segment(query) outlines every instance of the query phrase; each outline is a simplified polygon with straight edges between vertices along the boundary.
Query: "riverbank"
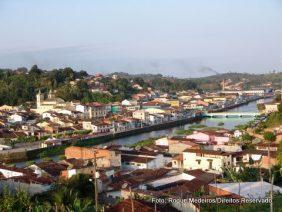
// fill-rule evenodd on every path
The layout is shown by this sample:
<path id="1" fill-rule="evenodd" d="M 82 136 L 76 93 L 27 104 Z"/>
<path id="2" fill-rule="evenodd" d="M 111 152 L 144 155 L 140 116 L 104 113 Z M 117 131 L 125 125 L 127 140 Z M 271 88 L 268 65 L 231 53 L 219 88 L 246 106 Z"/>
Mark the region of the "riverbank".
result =
<path id="1" fill-rule="evenodd" d="M 87 146 L 92 146 L 99 145 L 113 141 L 112 144 L 128 144 L 126 140 L 131 139 L 130 143 L 145 139 L 142 135 L 146 135 L 150 137 L 156 137 L 160 135 L 159 132 L 166 131 L 161 134 L 164 135 L 172 133 L 171 129 L 181 126 L 185 126 L 190 123 L 206 121 L 210 119 L 205 119 L 200 116 L 195 117 L 191 117 L 187 119 L 183 119 L 164 123 L 156 125 L 146 126 L 142 128 L 139 128 L 117 133 L 102 135 L 85 136 L 81 138 L 75 138 L 69 139 L 64 142 L 63 146 L 56 146 L 45 148 L 41 148 L 25 151 L 18 154 L 11 154 L 5 155 L 1 154 L 1 158 L 0 161 L 4 162 L 12 163 L 22 161 L 31 160 L 42 157 L 42 155 L 47 156 L 51 156 L 61 154 L 63 154 L 66 147 L 70 145 Z M 252 103 L 251 110 L 254 110 L 256 107 L 255 101 L 261 98 L 257 98 L 250 101 L 235 105 L 231 107 L 225 108 L 223 110 L 231 110 L 234 108 L 243 109 L 246 104 L 248 108 L 249 103 Z M 210 123 L 212 127 L 217 125 L 217 123 Z M 232 122 L 233 124 L 234 120 L 233 118 Z"/>
<path id="2" fill-rule="evenodd" d="M 271 98 L 274 96 L 261 96 L 263 97 L 258 97 L 248 100 L 247 100 L 243 102 L 227 106 L 227 107 L 216 109 L 210 110 L 207 112 L 223 112 L 236 108 L 241 106 L 246 105 L 252 102 L 257 101 L 261 99 Z"/>
<path id="3" fill-rule="evenodd" d="M 161 130 L 171 128 L 177 126 L 195 122 L 201 120 L 203 116 L 199 115 L 198 116 L 162 123 L 156 125 L 146 126 L 141 128 L 137 128 L 125 131 L 120 132 L 101 135 L 89 136 L 81 138 L 70 139 L 63 142 L 63 145 L 59 146 L 54 146 L 23 151 L 18 151 L 14 152 L 12 150 L 5 152 L 1 152 L 0 162 L 9 163 L 21 162 L 23 161 L 32 160 L 38 158 L 42 155 L 50 156 L 54 155 L 63 154 L 65 148 L 71 145 L 82 146 L 93 146 L 105 143 L 115 139 L 123 138 L 128 136 L 135 135 L 148 132 Z"/>

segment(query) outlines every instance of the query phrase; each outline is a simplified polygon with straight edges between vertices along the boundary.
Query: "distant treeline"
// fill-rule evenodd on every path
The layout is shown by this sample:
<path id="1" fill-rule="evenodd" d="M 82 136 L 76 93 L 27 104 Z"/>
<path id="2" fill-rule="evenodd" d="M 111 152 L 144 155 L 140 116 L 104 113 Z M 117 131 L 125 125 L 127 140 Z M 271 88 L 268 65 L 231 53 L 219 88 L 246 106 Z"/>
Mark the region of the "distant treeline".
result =
<path id="1" fill-rule="evenodd" d="M 137 92 L 137 90 L 132 88 L 131 84 L 128 79 L 122 78 L 115 80 L 109 78 L 105 78 L 101 80 L 109 91 L 110 92 L 91 92 L 90 86 L 85 78 L 89 76 L 86 71 L 81 71 L 77 72 L 70 68 L 56 69 L 49 71 L 43 70 L 34 65 L 30 70 L 23 68 L 19 68 L 15 70 L 7 69 L 0 69 L 0 105 L 8 104 L 9 105 L 24 105 L 35 100 L 36 93 L 40 90 L 44 93 L 46 93 L 51 89 L 56 91 L 56 95 L 66 101 L 77 100 L 84 102 L 91 102 L 95 101 L 105 103 L 119 101 L 125 98 L 129 98 L 132 94 Z M 75 85 L 70 84 L 71 81 L 75 81 Z"/>
<path id="2" fill-rule="evenodd" d="M 157 89 L 169 91 L 180 90 L 192 89 L 205 90 L 212 91 L 221 89 L 220 83 L 224 80 L 231 79 L 233 83 L 243 82 L 244 89 L 248 89 L 252 86 L 258 86 L 267 83 L 271 82 L 275 88 L 280 88 L 282 80 L 282 72 L 273 71 L 266 74 L 259 74 L 237 73 L 231 73 L 233 72 L 227 73 L 219 74 L 206 77 L 194 78 L 182 78 L 182 79 L 174 77 L 166 76 L 159 74 L 139 74 L 131 75 L 127 73 L 119 72 L 114 73 L 111 75 L 117 75 L 124 78 L 131 79 L 142 79 L 153 87 Z"/>
<path id="3" fill-rule="evenodd" d="M 145 91 L 148 87 L 165 92 L 173 92 L 192 89 L 200 91 L 212 91 L 221 89 L 220 83 L 225 79 L 231 79 L 233 83 L 244 81 L 244 88 L 248 89 L 252 85 L 259 85 L 270 82 L 279 89 L 282 81 L 282 72 L 274 72 L 266 74 L 229 73 L 214 75 L 209 77 L 182 79 L 174 77 L 169 77 L 158 74 L 144 74 L 132 75 L 125 73 L 114 73 L 109 76 L 118 75 L 118 79 L 114 79 L 110 77 L 102 78 L 100 81 L 108 92 L 91 92 L 90 85 L 85 78 L 89 76 L 86 71 L 75 71 L 71 68 L 56 69 L 49 71 L 40 69 L 35 65 L 29 70 L 26 68 L 19 68 L 15 70 L 7 69 L 0 69 L 0 105 L 6 104 L 11 105 L 21 105 L 35 100 L 35 95 L 40 90 L 46 93 L 49 89 L 57 90 L 57 96 L 67 101 L 76 100 L 80 100 L 83 102 L 88 102 L 95 101 L 105 103 L 119 101 L 126 98 L 130 98 L 132 94 L 139 92 L 136 88 L 132 87 L 133 84 L 139 84 Z M 70 81 L 76 81 L 76 86 L 71 85 Z"/>

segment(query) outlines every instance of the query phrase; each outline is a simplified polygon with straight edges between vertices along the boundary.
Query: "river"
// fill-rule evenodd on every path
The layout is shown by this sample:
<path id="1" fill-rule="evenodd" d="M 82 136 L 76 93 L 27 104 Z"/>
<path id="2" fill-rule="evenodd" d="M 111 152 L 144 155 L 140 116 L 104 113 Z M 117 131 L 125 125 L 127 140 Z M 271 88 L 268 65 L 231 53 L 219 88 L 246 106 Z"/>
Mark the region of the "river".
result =
<path id="1" fill-rule="evenodd" d="M 115 139 L 102 146 L 114 144 L 119 145 L 128 145 L 133 144 L 141 140 L 144 140 L 150 138 L 165 136 L 169 135 L 173 135 L 177 130 L 182 129 L 187 129 L 193 124 L 200 124 L 205 125 L 208 127 L 217 127 L 219 122 L 223 122 L 225 124 L 221 127 L 231 130 L 237 125 L 244 124 L 254 119 L 253 117 L 249 118 L 245 117 L 240 117 L 236 118 L 205 118 L 200 121 L 190 124 L 186 124 L 181 126 L 175 127 L 168 129 L 149 132 L 118 139 Z M 252 102 L 248 103 L 250 104 L 243 105 L 229 110 L 231 112 L 258 112 L 257 105 L 256 101 Z M 272 99 L 267 99 L 264 101 L 269 101 Z"/>

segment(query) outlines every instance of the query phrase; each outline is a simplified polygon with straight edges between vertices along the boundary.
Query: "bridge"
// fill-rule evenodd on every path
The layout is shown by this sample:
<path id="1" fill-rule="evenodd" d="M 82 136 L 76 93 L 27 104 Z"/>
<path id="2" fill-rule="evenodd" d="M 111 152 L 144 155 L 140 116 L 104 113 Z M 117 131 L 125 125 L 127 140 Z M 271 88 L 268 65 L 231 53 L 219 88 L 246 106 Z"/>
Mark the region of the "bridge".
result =
<path id="1" fill-rule="evenodd" d="M 217 112 L 213 113 L 204 113 L 203 116 L 206 117 L 210 117 L 214 118 L 219 117 L 231 117 L 229 118 L 234 117 L 255 117 L 260 115 L 260 113 L 254 112 Z"/>

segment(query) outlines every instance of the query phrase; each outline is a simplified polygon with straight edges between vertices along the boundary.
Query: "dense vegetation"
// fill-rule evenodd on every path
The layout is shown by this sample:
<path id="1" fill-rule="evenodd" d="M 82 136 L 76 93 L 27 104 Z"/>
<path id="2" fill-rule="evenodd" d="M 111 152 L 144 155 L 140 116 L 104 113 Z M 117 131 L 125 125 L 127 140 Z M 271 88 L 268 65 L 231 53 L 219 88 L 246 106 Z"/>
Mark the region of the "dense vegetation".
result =
<path id="1" fill-rule="evenodd" d="M 51 89 L 57 91 L 56 95 L 66 101 L 76 100 L 80 100 L 83 102 L 96 102 L 107 103 L 121 100 L 125 98 L 128 98 L 133 94 L 137 92 L 131 85 L 130 81 L 128 79 L 122 78 L 115 80 L 108 78 L 104 78 L 101 80 L 105 85 L 109 92 L 92 92 L 90 86 L 85 78 L 88 76 L 87 72 L 83 71 L 76 72 L 70 68 L 56 69 L 50 71 L 42 70 L 35 65 L 29 70 L 23 68 L 19 68 L 15 70 L 5 69 L 0 69 L 0 105 L 8 104 L 9 105 L 16 105 L 27 104 L 27 103 L 35 100 L 36 93 L 40 90 L 45 93 Z"/>
<path id="2" fill-rule="evenodd" d="M 51 71 L 47 71 L 39 69 L 35 64 L 29 71 L 25 68 L 20 68 L 16 70 L 0 69 L 0 105 L 6 104 L 11 105 L 16 105 L 23 104 L 29 101 L 33 101 L 35 98 L 35 96 L 39 89 L 42 89 L 43 92 L 52 89 L 57 89 L 63 87 L 68 82 L 85 77 L 88 74 L 84 71 L 76 72 L 69 68 L 59 69 L 55 69 Z"/>
<path id="3" fill-rule="evenodd" d="M 0 197 L 0 211 L 46 211 L 95 211 L 93 199 L 94 193 L 94 187 L 93 182 L 90 181 L 91 177 L 88 175 L 84 175 L 80 174 L 74 176 L 68 180 L 62 180 L 55 185 L 52 190 L 42 194 L 36 195 L 32 197 L 25 192 L 20 190 L 14 193 L 5 188 Z"/>

